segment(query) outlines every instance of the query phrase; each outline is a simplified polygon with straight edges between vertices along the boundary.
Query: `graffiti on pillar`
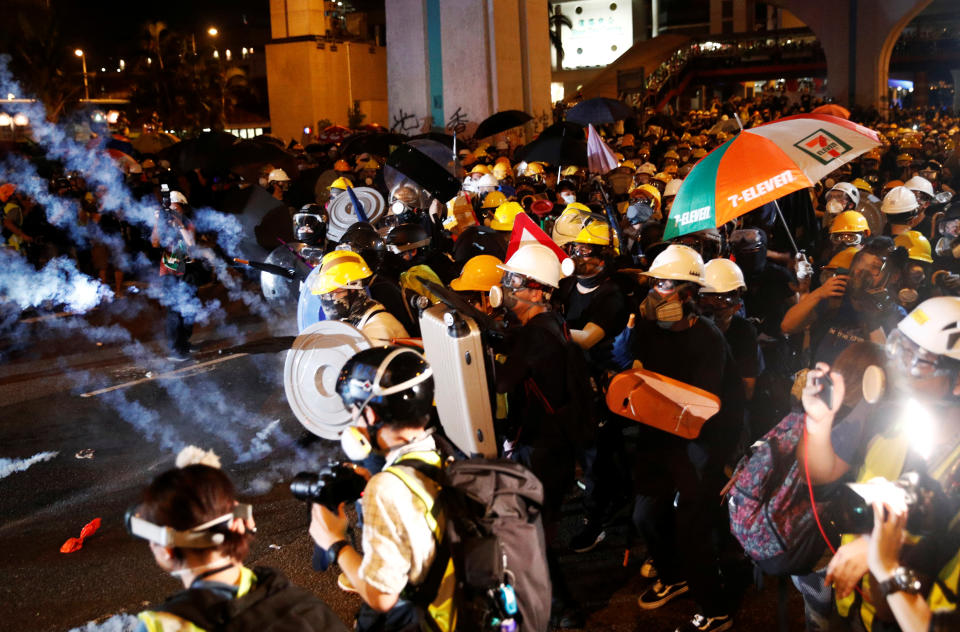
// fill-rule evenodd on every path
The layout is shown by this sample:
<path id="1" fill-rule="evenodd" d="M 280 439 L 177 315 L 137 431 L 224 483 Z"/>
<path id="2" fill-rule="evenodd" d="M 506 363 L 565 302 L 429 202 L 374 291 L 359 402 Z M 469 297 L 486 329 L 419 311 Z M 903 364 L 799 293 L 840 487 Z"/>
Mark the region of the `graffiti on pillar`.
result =
<path id="1" fill-rule="evenodd" d="M 466 129 L 469 118 L 467 114 L 462 111 L 462 106 L 457 108 L 449 118 L 446 127 L 448 131 L 456 133 L 458 135 L 462 135 Z"/>
<path id="2" fill-rule="evenodd" d="M 419 129 L 423 122 L 417 117 L 415 113 L 406 113 L 401 107 L 397 114 L 393 114 L 393 123 L 391 127 L 391 132 L 401 133 L 405 133 L 409 131 Z"/>

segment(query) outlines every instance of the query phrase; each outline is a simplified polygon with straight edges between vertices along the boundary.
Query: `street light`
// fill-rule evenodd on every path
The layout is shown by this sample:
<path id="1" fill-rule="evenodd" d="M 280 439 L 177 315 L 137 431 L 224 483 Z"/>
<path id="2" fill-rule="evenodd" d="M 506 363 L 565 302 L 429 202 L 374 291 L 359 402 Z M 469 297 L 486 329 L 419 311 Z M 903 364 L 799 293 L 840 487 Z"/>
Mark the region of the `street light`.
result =
<path id="1" fill-rule="evenodd" d="M 89 100 L 89 91 L 88 84 L 86 63 L 85 54 L 83 50 L 78 48 L 79 49 L 75 49 L 74 54 L 81 59 L 82 63 L 83 82 L 84 88 L 85 100 Z"/>
<path id="2" fill-rule="evenodd" d="M 209 35 L 213 37 L 217 36 L 219 32 L 217 28 L 213 26 L 212 26 L 207 29 L 208 36 Z"/>

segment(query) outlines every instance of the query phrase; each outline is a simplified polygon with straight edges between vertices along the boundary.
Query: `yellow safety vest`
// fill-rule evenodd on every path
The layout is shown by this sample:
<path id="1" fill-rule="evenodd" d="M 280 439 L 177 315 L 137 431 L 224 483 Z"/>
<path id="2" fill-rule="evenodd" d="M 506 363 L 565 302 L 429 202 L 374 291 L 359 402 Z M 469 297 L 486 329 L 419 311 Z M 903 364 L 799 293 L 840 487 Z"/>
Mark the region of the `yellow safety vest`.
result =
<path id="1" fill-rule="evenodd" d="M 435 538 L 438 548 L 444 544 L 445 520 L 443 514 L 434 510 L 435 497 L 425 489 L 419 480 L 403 467 L 396 467 L 404 461 L 417 460 L 439 468 L 443 467 L 443 461 L 436 451 L 417 451 L 404 454 L 391 465 L 384 470 L 397 476 L 424 505 L 424 517 Z M 450 632 L 456 629 L 457 614 L 453 597 L 456 585 L 453 561 L 452 556 L 448 561 L 436 596 L 426 609 L 440 632 Z"/>
<path id="2" fill-rule="evenodd" d="M 147 610 L 139 613 L 137 617 L 145 625 L 147 632 L 205 632 L 204 629 L 185 619 L 171 613 Z M 245 595 L 256 585 L 257 579 L 253 572 L 248 568 L 241 566 L 241 574 L 236 597 L 241 597 Z"/>

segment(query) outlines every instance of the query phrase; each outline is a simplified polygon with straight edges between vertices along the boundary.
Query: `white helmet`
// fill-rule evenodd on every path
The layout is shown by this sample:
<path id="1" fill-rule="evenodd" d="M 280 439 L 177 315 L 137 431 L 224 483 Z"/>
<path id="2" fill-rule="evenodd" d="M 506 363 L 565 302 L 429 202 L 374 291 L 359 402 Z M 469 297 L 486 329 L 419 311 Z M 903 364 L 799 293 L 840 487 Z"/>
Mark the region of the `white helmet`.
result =
<path id="1" fill-rule="evenodd" d="M 130 165 L 128 172 L 130 174 L 140 174 L 143 172 L 142 167 L 139 163 L 134 163 Z"/>
<path id="2" fill-rule="evenodd" d="M 881 205 L 881 211 L 885 214 L 898 214 L 907 213 L 915 210 L 920 206 L 913 192 L 905 186 L 898 186 L 891 189 L 883 199 Z"/>
<path id="3" fill-rule="evenodd" d="M 284 170 L 279 168 L 276 168 L 269 172 L 268 177 L 268 182 L 289 182 L 290 178 Z"/>
<path id="4" fill-rule="evenodd" d="M 188 201 L 186 197 L 182 192 L 174 190 L 170 192 L 170 203 L 184 204 L 188 204 Z"/>
<path id="5" fill-rule="evenodd" d="M 932 185 L 926 178 L 916 175 L 905 182 L 903 186 L 912 191 L 917 192 L 921 192 L 931 197 L 934 197 L 935 193 Z"/>
<path id="6" fill-rule="evenodd" d="M 848 182 L 841 182 L 836 184 L 830 189 L 831 191 L 836 190 L 845 193 L 851 200 L 855 206 L 859 204 L 860 197 L 860 193 L 856 186 Z"/>
<path id="7" fill-rule="evenodd" d="M 693 282 L 700 285 L 704 285 L 704 265 L 701 255 L 694 249 L 684 245 L 676 244 L 671 244 L 655 258 L 650 268 L 645 274 L 653 278 Z"/>
<path id="8" fill-rule="evenodd" d="M 463 181 L 462 189 L 467 192 L 473 193 L 477 193 L 476 180 L 469 175 L 467 175 Z"/>
<path id="9" fill-rule="evenodd" d="M 682 179 L 676 179 L 676 178 L 669 181 L 665 186 L 663 194 L 663 197 L 676 196 L 679 191 L 683 181 Z"/>
<path id="10" fill-rule="evenodd" d="M 636 174 L 646 174 L 652 176 L 656 174 L 657 170 L 656 165 L 650 162 L 645 162 L 637 169 Z"/>
<path id="11" fill-rule="evenodd" d="M 479 192 L 483 192 L 483 188 L 486 187 L 493 189 L 499 188 L 499 181 L 494 175 L 490 174 L 483 174 L 475 184 Z"/>
<path id="12" fill-rule="evenodd" d="M 574 264 L 572 258 L 564 258 L 562 265 L 555 251 L 542 244 L 528 244 L 518 248 L 504 264 L 496 266 L 504 271 L 522 275 L 554 288 L 558 287 L 560 279 L 573 273 Z"/>
<path id="13" fill-rule="evenodd" d="M 912 341 L 929 352 L 960 360 L 960 297 L 944 296 L 928 299 L 912 310 L 897 326 L 900 332 Z"/>
<path id="14" fill-rule="evenodd" d="M 728 259 L 722 258 L 709 260 L 704 267 L 704 277 L 701 292 L 714 293 L 724 293 L 733 291 L 740 288 L 746 289 L 743 273 L 737 264 Z"/>

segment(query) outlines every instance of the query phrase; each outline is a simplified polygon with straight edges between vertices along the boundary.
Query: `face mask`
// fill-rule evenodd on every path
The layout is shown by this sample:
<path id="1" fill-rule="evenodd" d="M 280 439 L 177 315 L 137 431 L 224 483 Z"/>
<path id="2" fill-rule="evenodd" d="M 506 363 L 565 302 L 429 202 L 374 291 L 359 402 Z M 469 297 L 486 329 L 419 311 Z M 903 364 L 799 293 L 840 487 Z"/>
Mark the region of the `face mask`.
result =
<path id="1" fill-rule="evenodd" d="M 826 204 L 826 209 L 828 213 L 833 214 L 837 214 L 841 213 L 844 209 L 844 205 L 840 201 L 836 200 L 829 200 Z"/>
<path id="2" fill-rule="evenodd" d="M 560 196 L 563 201 L 568 204 L 572 203 L 576 201 L 576 196 L 571 193 L 562 193 Z"/>
<path id="3" fill-rule="evenodd" d="M 648 320 L 656 320 L 659 326 L 665 329 L 669 329 L 683 318 L 683 306 L 675 291 L 666 297 L 655 290 L 651 290 L 641 304 L 639 310 L 642 317 Z"/>

